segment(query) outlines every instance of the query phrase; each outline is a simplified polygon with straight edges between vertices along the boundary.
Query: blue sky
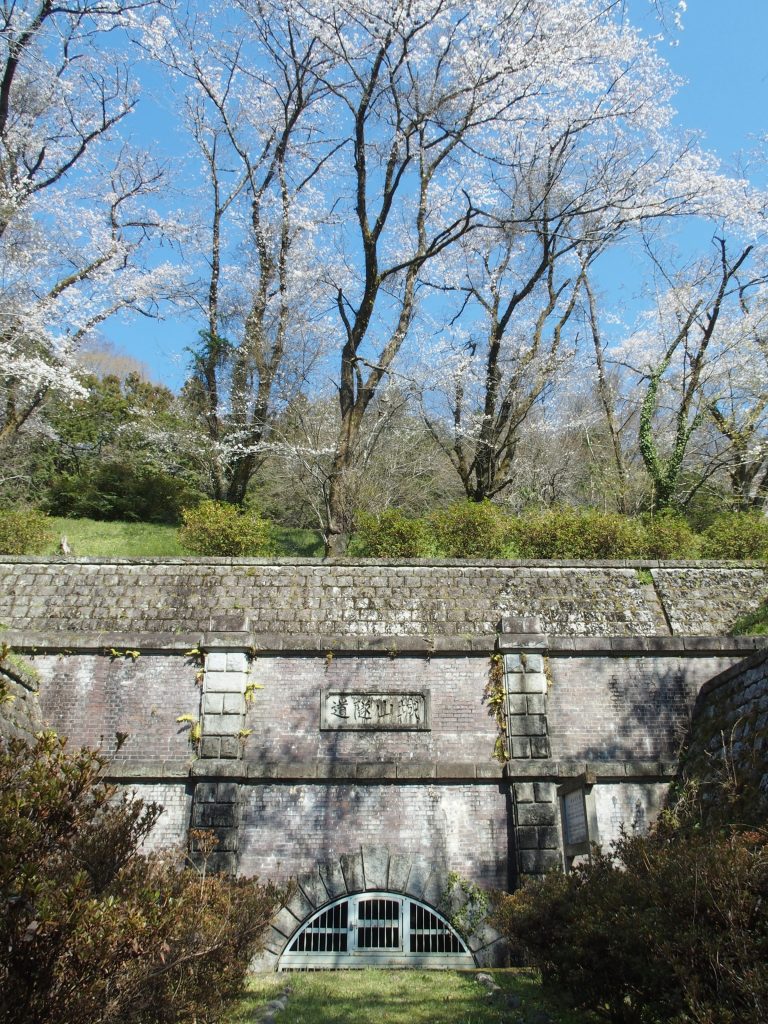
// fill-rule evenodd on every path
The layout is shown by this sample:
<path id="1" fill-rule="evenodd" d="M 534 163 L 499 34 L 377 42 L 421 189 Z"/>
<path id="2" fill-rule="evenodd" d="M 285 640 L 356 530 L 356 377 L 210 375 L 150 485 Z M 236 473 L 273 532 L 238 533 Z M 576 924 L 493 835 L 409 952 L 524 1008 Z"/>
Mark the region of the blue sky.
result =
<path id="1" fill-rule="evenodd" d="M 756 137 L 768 134 L 768 0 L 689 0 L 682 31 L 677 33 L 676 44 L 661 43 L 661 51 L 675 73 L 685 80 L 677 96 L 678 121 L 683 128 L 701 130 L 705 145 L 719 156 L 726 171 L 732 169 L 739 155 L 750 151 L 754 146 Z M 170 316 L 162 321 L 114 321 L 103 328 L 103 337 L 146 364 L 153 379 L 175 389 L 181 385 L 185 376 L 184 348 L 195 343 L 198 324 Z M 164 132 L 162 112 L 152 111 L 152 103 L 146 100 L 145 115 L 152 113 L 153 133 Z M 654 32 L 656 27 L 650 17 L 644 28 Z"/>
<path id="2" fill-rule="evenodd" d="M 662 51 L 674 71 L 689 82 L 678 93 L 677 104 L 680 122 L 687 127 L 701 129 L 705 134 L 705 142 L 727 163 L 737 151 L 752 147 L 750 137 L 768 132 L 768 0 L 690 0 L 684 19 L 684 30 L 678 36 L 678 45 Z"/>

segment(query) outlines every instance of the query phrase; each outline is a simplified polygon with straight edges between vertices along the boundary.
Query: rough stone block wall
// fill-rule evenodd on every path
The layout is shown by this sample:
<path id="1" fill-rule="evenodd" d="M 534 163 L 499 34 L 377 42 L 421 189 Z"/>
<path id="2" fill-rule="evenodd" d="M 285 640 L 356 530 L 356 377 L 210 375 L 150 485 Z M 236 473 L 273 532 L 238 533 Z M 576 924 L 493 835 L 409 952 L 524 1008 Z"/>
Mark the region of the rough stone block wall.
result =
<path id="1" fill-rule="evenodd" d="M 189 713 L 196 720 L 200 714 L 200 687 L 196 679 L 197 668 L 181 651 L 174 655 L 142 653 L 136 658 L 122 654 L 115 656 L 88 653 L 28 656 L 39 676 L 39 696 L 43 717 L 49 726 L 68 738 L 71 746 L 99 747 L 108 755 L 116 752 L 116 732 L 127 736 L 119 754 L 122 760 L 188 763 L 194 754 L 189 737 L 191 725 L 177 722 L 178 717 Z"/>
<path id="2" fill-rule="evenodd" d="M 483 886 L 498 888 L 507 886 L 508 833 L 508 798 L 500 784 L 381 784 L 284 783 L 244 786 L 242 792 L 239 870 L 244 874 L 258 874 L 278 880 L 314 870 L 317 864 L 358 850 L 361 845 L 386 846 L 395 854 L 417 854 L 444 865 Z"/>
<path id="3" fill-rule="evenodd" d="M 760 652 L 741 662 L 712 679 L 703 686 L 694 706 L 691 729 L 681 766 L 684 774 L 713 784 L 705 794 L 715 803 L 723 800 L 722 784 L 738 798 L 743 820 L 764 825 L 768 812 L 768 653 Z"/>
<path id="4" fill-rule="evenodd" d="M 721 657 L 715 655 L 675 657 L 655 656 L 550 656 L 548 660 L 551 682 L 548 692 L 548 728 L 553 757 L 585 762 L 604 761 L 674 761 L 678 755 L 688 730 L 692 705 L 700 688 L 711 677 L 739 660 L 738 654 Z"/>
<path id="5" fill-rule="evenodd" d="M 42 727 L 43 723 L 35 695 L 11 681 L 8 685 L 9 698 L 8 705 L 0 716 L 0 737 L 7 738 L 15 737 L 26 740 Z"/>
<path id="6" fill-rule="evenodd" d="M 681 635 L 724 634 L 741 614 L 753 610 L 768 591 L 768 568 L 688 565 L 675 568 L 655 563 L 484 563 L 448 562 L 401 565 L 373 560 L 325 563 L 307 559 L 273 561 L 224 559 L 176 560 L 39 559 L 7 557 L 0 562 L 0 621 L 8 628 L 42 635 L 111 633 L 168 635 L 243 630 L 277 639 L 280 650 L 290 638 L 303 637 L 321 647 L 343 636 L 349 644 L 355 639 L 421 636 L 426 646 L 443 638 L 464 638 L 470 648 L 495 636 L 501 616 L 538 616 L 544 633 L 565 636 L 656 636 L 673 631 Z M 654 587 L 645 583 L 636 570 L 653 565 Z"/>
<path id="7" fill-rule="evenodd" d="M 14 737 L 27 740 L 45 726 L 40 707 L 38 691 L 39 681 L 37 674 L 26 659 L 17 659 L 9 665 L 6 659 L 0 663 L 0 686 L 2 686 L 3 699 L 0 703 L 0 738 L 7 739 Z"/>
<path id="8" fill-rule="evenodd" d="M 727 632 L 736 620 L 748 610 L 755 610 L 763 599 L 768 598 L 768 571 L 760 568 L 733 567 L 722 571 L 714 570 L 710 567 L 693 565 L 679 568 L 667 567 L 652 570 L 655 587 L 664 606 L 671 629 L 675 634 L 712 636 Z"/>

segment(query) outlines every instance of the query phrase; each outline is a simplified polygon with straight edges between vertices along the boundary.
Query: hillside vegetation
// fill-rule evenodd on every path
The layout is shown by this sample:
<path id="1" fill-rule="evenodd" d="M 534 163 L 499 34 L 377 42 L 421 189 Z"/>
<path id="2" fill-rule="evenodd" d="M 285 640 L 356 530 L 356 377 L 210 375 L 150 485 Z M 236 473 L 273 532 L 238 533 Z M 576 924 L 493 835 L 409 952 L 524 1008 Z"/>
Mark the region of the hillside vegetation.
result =
<path id="1" fill-rule="evenodd" d="M 630 517 L 588 509 L 562 507 L 513 516 L 494 504 L 463 502 L 449 506 L 422 517 L 411 517 L 395 509 L 376 515 L 360 514 L 348 548 L 349 556 L 401 559 L 427 558 L 598 559 L 673 559 L 768 560 L 768 519 L 753 513 L 726 513 L 715 518 L 707 529 L 697 533 L 681 515 Z M 133 557 L 229 556 L 234 557 L 321 557 L 324 551 L 320 531 L 282 526 L 249 509 L 207 500 L 182 512 L 182 526 L 50 516 L 33 509 L 0 512 L 0 554 L 55 554 L 63 549 L 75 556 Z"/>

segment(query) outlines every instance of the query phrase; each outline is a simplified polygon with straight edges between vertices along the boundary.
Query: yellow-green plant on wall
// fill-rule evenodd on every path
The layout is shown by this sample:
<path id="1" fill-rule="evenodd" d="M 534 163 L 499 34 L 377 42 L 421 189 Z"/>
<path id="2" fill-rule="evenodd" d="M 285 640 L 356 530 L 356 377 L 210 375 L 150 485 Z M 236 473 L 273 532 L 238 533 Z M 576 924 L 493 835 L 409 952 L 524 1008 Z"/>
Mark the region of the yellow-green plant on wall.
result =
<path id="1" fill-rule="evenodd" d="M 246 685 L 244 693 L 244 701 L 247 706 L 253 704 L 256 698 L 256 692 L 264 688 L 262 684 L 258 684 L 251 682 Z"/>
<path id="2" fill-rule="evenodd" d="M 141 652 L 136 649 L 126 649 L 108 648 L 107 652 L 111 660 L 123 658 L 129 658 L 135 662 L 140 656 Z"/>
<path id="3" fill-rule="evenodd" d="M 202 686 L 205 673 L 204 665 L 205 661 L 205 654 L 204 650 L 197 646 L 184 651 L 184 656 L 188 658 L 191 664 L 198 666 L 195 676 L 195 681 L 197 685 Z"/>
<path id="4" fill-rule="evenodd" d="M 189 724 L 190 728 L 188 736 L 191 744 L 197 748 L 202 736 L 202 725 L 199 719 L 192 714 L 187 713 L 177 717 L 176 722 L 182 724 Z"/>
<path id="5" fill-rule="evenodd" d="M 509 759 L 505 704 L 503 656 L 497 652 L 490 656 L 490 665 L 488 681 L 484 693 L 484 701 L 487 705 L 489 715 L 495 719 L 499 733 L 494 745 L 493 758 L 501 763 L 506 763 Z"/>

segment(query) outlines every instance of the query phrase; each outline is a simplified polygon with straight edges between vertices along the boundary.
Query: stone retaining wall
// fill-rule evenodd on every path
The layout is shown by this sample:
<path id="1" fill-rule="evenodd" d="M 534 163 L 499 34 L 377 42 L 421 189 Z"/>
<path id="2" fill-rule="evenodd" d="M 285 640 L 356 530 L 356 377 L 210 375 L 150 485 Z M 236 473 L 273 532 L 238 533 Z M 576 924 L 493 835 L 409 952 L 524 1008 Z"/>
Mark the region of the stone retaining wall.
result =
<path id="1" fill-rule="evenodd" d="M 555 636 L 614 636 L 723 635 L 736 619 L 768 596 L 768 567 L 695 563 L 622 563 L 450 562 L 401 565 L 375 560 L 321 562 L 305 559 L 268 561 L 215 559 L 181 560 L 32 559 L 7 557 L 0 564 L 0 620 L 7 628 L 41 634 L 190 634 L 212 631 L 245 631 L 260 636 L 265 647 L 303 636 L 322 649 L 339 640 L 420 636 L 427 645 L 443 638 L 464 638 L 467 645 L 492 642 L 503 616 L 538 616 L 541 631 Z"/>
<path id="2" fill-rule="evenodd" d="M 683 775 L 705 782 L 705 796 L 711 804 L 711 813 L 716 814 L 728 796 L 735 800 L 740 813 L 740 820 L 763 826 L 768 816 L 768 652 L 762 651 L 726 670 L 702 686 L 695 703 L 689 740 L 682 761 Z"/>

